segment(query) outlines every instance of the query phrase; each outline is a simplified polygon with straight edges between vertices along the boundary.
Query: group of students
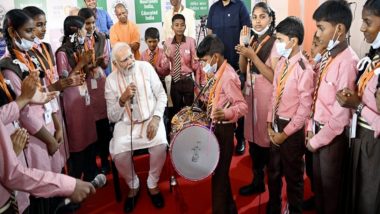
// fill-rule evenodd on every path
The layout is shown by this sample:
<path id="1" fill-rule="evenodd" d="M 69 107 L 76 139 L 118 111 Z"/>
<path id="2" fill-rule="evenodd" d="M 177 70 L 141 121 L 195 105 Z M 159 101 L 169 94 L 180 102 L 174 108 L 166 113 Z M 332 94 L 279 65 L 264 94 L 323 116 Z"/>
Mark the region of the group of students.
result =
<path id="1" fill-rule="evenodd" d="M 347 1 L 326 1 L 312 14 L 317 26 L 310 55 L 302 52 L 301 48 L 304 38 L 304 29 L 301 20 L 295 17 L 288 17 L 275 26 L 275 12 L 264 2 L 257 3 L 252 10 L 252 28 L 242 27 L 239 44 L 234 49 L 239 55 L 239 71 L 246 74 L 245 82 L 241 82 L 233 67 L 224 58 L 224 43 L 214 35 L 209 35 L 196 47 L 194 39 L 183 34 L 186 28 L 185 16 L 178 14 L 172 15 L 173 38 L 166 39 L 163 50 L 157 46 L 160 40 L 158 28 L 148 28 L 144 34 L 148 49 L 142 52 L 141 59 L 146 62 L 135 61 L 131 47 L 124 43 L 117 43 L 113 46 L 112 59 L 115 70 L 107 78 L 104 72 L 110 62 L 109 41 L 95 29 L 96 17 L 91 9 L 82 8 L 76 16 L 68 16 L 63 23 L 64 34 L 61 47 L 54 54 L 49 44 L 42 41 L 46 31 L 46 15 L 38 7 L 27 7 L 22 10 L 14 9 L 7 12 L 3 25 L 8 52 L 0 61 L 0 116 L 1 158 L 1 192 L 1 206 L 12 213 L 15 194 L 19 212 L 44 213 L 54 212 L 61 199 L 46 199 L 30 196 L 25 192 L 44 197 L 72 195 L 73 202 L 78 202 L 94 190 L 89 183 L 76 181 L 63 175 L 55 177 L 49 172 L 60 173 L 68 160 L 68 175 L 91 182 L 98 171 L 95 159 L 98 153 L 101 158 L 103 169 L 109 168 L 108 157 L 110 151 L 117 167 L 131 189 L 123 209 L 127 212 L 132 211 L 137 201 L 140 185 L 131 160 L 131 153 L 134 149 L 148 148 L 151 155 L 150 168 L 147 185 L 153 204 L 159 208 L 165 206 L 157 184 L 166 156 L 167 141 L 163 118 L 167 99 L 165 92 L 170 95 L 173 105 L 169 119 L 184 107 L 193 105 L 195 95 L 206 85 L 209 89 L 200 100 L 211 119 L 214 133 L 220 144 L 220 160 L 212 178 L 212 213 L 237 213 L 229 178 L 229 170 L 233 153 L 234 128 L 238 119 L 245 116 L 245 137 L 249 142 L 249 150 L 252 161 L 253 181 L 239 190 L 241 196 L 265 192 L 265 167 L 267 168 L 269 197 L 266 213 L 281 213 L 282 175 L 287 183 L 287 210 L 291 213 L 302 213 L 305 155 L 307 173 L 311 179 L 318 213 L 380 213 L 380 173 L 375 169 L 380 161 L 379 133 L 380 129 L 380 80 L 379 76 L 380 54 L 380 1 L 366 0 L 362 14 L 363 23 L 360 30 L 371 47 L 366 57 L 360 60 L 345 39 L 352 23 L 352 13 Z M 52 97 L 51 91 L 61 91 L 60 99 Z M 168 86 L 164 79 L 169 73 L 173 78 Z M 110 130 L 110 122 L 116 123 L 113 135 Z M 14 194 L 13 190 L 26 191 Z"/>
<path id="2" fill-rule="evenodd" d="M 281 203 L 282 175 L 287 183 L 287 203 L 286 210 L 292 213 L 302 213 L 304 186 L 304 156 L 306 151 L 306 170 L 311 180 L 315 198 L 317 213 L 380 213 L 379 200 L 380 176 L 376 169 L 376 163 L 379 163 L 379 115 L 378 96 L 379 92 L 378 63 L 380 2 L 375 0 L 367 0 L 364 6 L 362 15 L 363 23 L 361 29 L 366 40 L 371 46 L 368 54 L 361 61 L 346 40 L 352 21 L 352 13 L 347 1 L 326 1 L 315 10 L 313 17 L 317 26 L 310 55 L 302 52 L 301 47 L 304 37 L 304 29 L 301 21 L 295 17 L 288 17 L 274 27 L 275 14 L 265 3 L 259 3 L 254 6 L 252 13 L 252 38 L 247 40 L 251 30 L 242 28 L 240 44 L 235 48 L 240 55 L 239 69 L 246 74 L 244 93 L 250 112 L 245 116 L 245 135 L 250 144 L 250 154 L 252 158 L 254 179 L 250 184 L 240 189 L 240 194 L 245 195 L 265 192 L 263 167 L 267 165 L 269 196 L 269 202 L 267 206 L 267 213 L 281 213 L 282 208 Z M 249 43 L 247 48 L 244 43 Z"/>

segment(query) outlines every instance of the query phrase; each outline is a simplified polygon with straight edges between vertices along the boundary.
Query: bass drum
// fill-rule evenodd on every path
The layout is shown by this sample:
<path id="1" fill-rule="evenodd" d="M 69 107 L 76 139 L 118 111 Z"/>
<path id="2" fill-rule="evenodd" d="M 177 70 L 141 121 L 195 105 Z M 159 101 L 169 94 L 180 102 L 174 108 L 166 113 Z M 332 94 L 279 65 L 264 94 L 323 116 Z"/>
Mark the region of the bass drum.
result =
<path id="1" fill-rule="evenodd" d="M 171 134 L 170 132 L 171 139 L 181 130 L 186 127 L 190 125 L 195 125 L 208 126 L 209 122 L 209 120 L 206 113 L 200 109 L 201 108 L 195 107 L 191 108 L 190 106 L 187 106 L 183 108 L 176 114 L 175 114 L 171 121 Z"/>
<path id="2" fill-rule="evenodd" d="M 184 128 L 175 135 L 170 147 L 170 155 L 173 166 L 179 175 L 191 181 L 197 181 L 205 179 L 213 173 L 218 163 L 220 151 L 219 145 L 217 139 L 212 131 L 206 127 L 198 125 L 191 125 Z"/>

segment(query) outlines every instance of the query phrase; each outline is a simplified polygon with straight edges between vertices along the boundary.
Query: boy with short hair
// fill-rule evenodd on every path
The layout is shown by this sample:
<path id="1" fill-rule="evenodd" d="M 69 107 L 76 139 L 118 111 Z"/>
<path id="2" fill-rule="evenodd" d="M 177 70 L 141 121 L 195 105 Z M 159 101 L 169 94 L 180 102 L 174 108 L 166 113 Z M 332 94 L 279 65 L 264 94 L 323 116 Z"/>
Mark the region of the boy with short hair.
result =
<path id="1" fill-rule="evenodd" d="M 240 82 L 239 77 L 233 67 L 227 61 L 224 57 L 224 46 L 221 40 L 214 35 L 210 35 L 205 37 L 203 41 L 199 44 L 197 51 L 197 55 L 204 64 L 203 70 L 210 79 L 209 95 L 207 105 L 207 113 L 211 118 L 214 125 L 214 133 L 219 142 L 220 150 L 220 159 L 212 177 L 212 213 L 237 213 L 236 205 L 233 199 L 229 175 L 229 171 L 233 153 L 234 130 L 238 119 L 246 114 L 249 109 L 240 89 Z"/>
<path id="2" fill-rule="evenodd" d="M 278 53 L 281 57 L 274 72 L 273 87 L 273 93 L 271 105 L 272 110 L 268 111 L 268 132 L 271 142 L 269 163 L 268 166 L 268 185 L 270 197 L 267 209 L 268 214 L 281 213 L 281 205 L 282 175 L 284 175 L 287 183 L 288 209 L 292 213 L 302 213 L 302 206 L 304 187 L 303 177 L 304 171 L 304 162 L 303 157 L 305 149 L 304 138 L 304 126 L 309 116 L 312 103 L 312 97 L 314 86 L 314 73 L 306 58 L 303 55 L 300 49 L 304 38 L 304 28 L 301 20 L 295 17 L 288 17 L 277 25 L 276 30 L 276 34 L 277 40 L 275 44 Z"/>
<path id="3" fill-rule="evenodd" d="M 194 100 L 194 86 L 193 73 L 197 72 L 199 67 L 199 63 L 195 59 L 196 54 L 196 50 L 195 39 L 184 35 L 185 28 L 186 30 L 185 18 L 182 14 L 175 14 L 172 19 L 172 28 L 175 34 L 174 38 L 170 38 L 165 41 L 165 54 L 172 64 L 170 74 L 172 76 L 172 80 L 170 93 L 173 104 L 173 115 L 186 106 L 191 106 Z"/>
<path id="4" fill-rule="evenodd" d="M 149 27 L 145 32 L 145 41 L 148 47 L 142 54 L 141 59 L 142 61 L 146 61 L 150 63 L 155 69 L 164 87 L 164 88 L 166 92 L 165 82 L 165 78 L 170 72 L 169 62 L 163 51 L 164 50 L 157 46 L 160 40 L 160 35 L 158 29 L 153 27 Z"/>
<path id="5" fill-rule="evenodd" d="M 307 148 L 313 152 L 313 172 L 315 188 L 316 202 L 317 212 L 326 214 L 333 213 L 342 213 L 343 192 L 342 194 L 345 175 L 344 164 L 347 163 L 346 154 L 348 147 L 348 140 L 344 131 L 346 126 L 348 126 L 351 116 L 350 110 L 340 106 L 336 99 L 336 92 L 347 87 L 353 91 L 357 74 L 356 66 L 358 62 L 358 58 L 356 54 L 346 41 L 346 35 L 351 26 L 352 18 L 352 13 L 348 4 L 346 1 L 326 1 L 313 13 L 313 18 L 316 22 L 317 28 L 316 36 L 327 51 L 323 55 L 316 78 L 316 84 L 313 96 L 313 102 L 311 116 L 311 122 L 308 127 L 308 139 Z"/>

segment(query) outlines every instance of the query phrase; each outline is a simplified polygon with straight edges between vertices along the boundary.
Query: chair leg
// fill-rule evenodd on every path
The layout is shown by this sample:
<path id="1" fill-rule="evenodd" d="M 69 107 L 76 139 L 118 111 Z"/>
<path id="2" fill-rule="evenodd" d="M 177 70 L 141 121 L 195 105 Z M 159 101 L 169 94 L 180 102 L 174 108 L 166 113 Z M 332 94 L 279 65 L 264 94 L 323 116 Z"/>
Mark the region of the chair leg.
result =
<path id="1" fill-rule="evenodd" d="M 112 161 L 112 172 L 114 187 L 115 197 L 117 202 L 121 202 L 122 200 L 122 193 L 121 193 L 119 177 L 118 171 L 115 164 L 113 160 Z"/>

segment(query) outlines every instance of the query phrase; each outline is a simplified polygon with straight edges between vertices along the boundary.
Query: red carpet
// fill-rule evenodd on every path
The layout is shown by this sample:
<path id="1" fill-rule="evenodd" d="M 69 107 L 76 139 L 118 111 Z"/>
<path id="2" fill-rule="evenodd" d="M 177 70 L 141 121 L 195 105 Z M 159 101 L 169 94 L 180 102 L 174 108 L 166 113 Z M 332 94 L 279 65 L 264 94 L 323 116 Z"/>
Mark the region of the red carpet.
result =
<path id="1" fill-rule="evenodd" d="M 247 197 L 243 197 L 238 194 L 238 189 L 252 180 L 251 163 L 247 149 L 243 156 L 234 156 L 232 161 L 230 174 L 234 196 L 240 214 L 265 214 L 266 205 L 269 197 L 268 190 L 264 194 Z M 174 196 L 169 190 L 169 168 L 165 166 L 161 178 L 160 187 L 165 199 L 165 207 L 161 209 L 157 209 L 153 206 L 147 193 L 146 180 L 148 173 L 148 155 L 144 155 L 135 158 L 136 171 L 140 178 L 140 197 L 133 213 L 182 213 Z M 124 200 L 127 195 L 128 190 L 123 179 L 120 180 L 122 196 L 123 196 L 122 202 L 118 203 L 115 198 L 112 175 L 108 175 L 107 180 L 108 184 L 104 187 L 97 190 L 97 193 L 89 198 L 82 204 L 80 209 L 75 213 L 84 214 L 100 214 L 123 213 L 123 208 Z M 209 178 L 199 182 L 191 182 L 179 177 L 177 177 L 183 197 L 187 205 L 189 214 L 211 213 L 211 179 Z M 308 179 L 305 179 L 305 198 L 310 197 L 310 183 Z M 287 196 L 283 196 L 284 205 Z M 285 184 L 283 190 L 283 195 L 285 195 Z M 308 214 L 312 214 L 316 212 L 304 212 Z"/>

